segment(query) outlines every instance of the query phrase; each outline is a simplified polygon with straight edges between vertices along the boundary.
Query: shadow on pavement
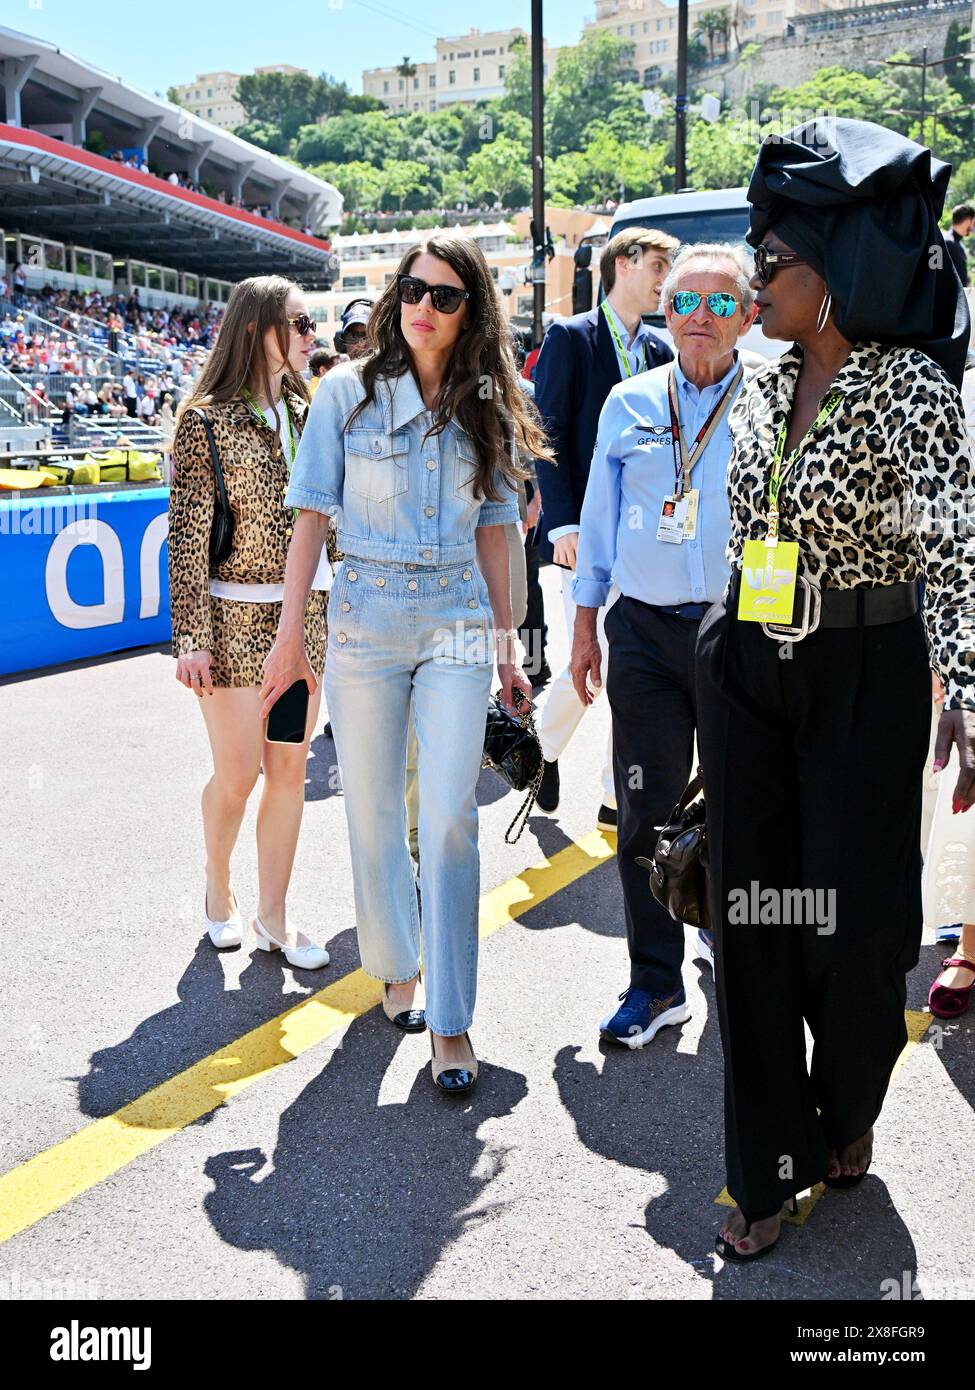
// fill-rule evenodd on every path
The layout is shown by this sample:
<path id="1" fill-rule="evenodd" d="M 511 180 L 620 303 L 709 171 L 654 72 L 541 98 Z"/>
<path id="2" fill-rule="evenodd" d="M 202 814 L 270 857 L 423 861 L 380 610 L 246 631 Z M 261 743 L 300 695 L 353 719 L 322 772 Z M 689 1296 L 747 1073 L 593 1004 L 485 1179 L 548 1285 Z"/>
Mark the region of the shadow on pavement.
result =
<path id="1" fill-rule="evenodd" d="M 338 771 L 338 763 L 334 742 L 320 733 L 312 738 L 309 748 L 309 755 L 306 765 L 305 802 L 322 801 L 342 795 L 342 789 Z"/>
<path id="2" fill-rule="evenodd" d="M 881 1180 L 872 1174 L 852 1193 L 825 1192 L 803 1224 L 784 1223 L 779 1247 L 752 1267 L 725 1264 L 719 1269 L 713 1243 L 727 1209 L 714 1203 L 724 1186 L 722 1091 L 723 1064 L 711 970 L 701 968 L 701 984 L 708 1001 L 709 1019 L 700 1039 L 697 1056 L 676 1052 L 677 1029 L 665 1029 L 644 1050 L 630 1051 L 603 1044 L 605 1062 L 601 1073 L 593 1063 L 577 1061 L 578 1047 L 565 1047 L 557 1053 L 554 1075 L 563 1104 L 574 1120 L 580 1140 L 593 1152 L 631 1168 L 644 1171 L 664 1188 L 646 1207 L 646 1232 L 654 1246 L 671 1250 L 709 1284 L 713 1300 L 880 1300 L 887 1280 L 904 1276 L 912 1281 L 917 1271 L 916 1249 Z M 661 1296 L 649 1285 L 632 1296 L 651 1299 Z"/>
<path id="3" fill-rule="evenodd" d="M 206 1160 L 205 1171 L 215 1186 L 203 1203 L 217 1233 L 227 1243 L 241 1250 L 266 1250 L 303 1275 L 308 1299 L 405 1299 L 414 1296 L 444 1249 L 470 1225 L 491 1218 L 491 1208 L 470 1210 L 504 1165 L 504 1153 L 477 1136 L 483 1123 L 509 1114 L 527 1095 L 527 1082 L 521 1074 L 482 1062 L 477 1088 L 469 1102 L 436 1093 L 429 1072 L 427 1038 L 405 1038 L 374 1012 L 355 1021 L 325 1066 L 283 1114 L 271 1163 L 260 1148 L 219 1153 Z M 420 1068 L 405 1104 L 379 1104 L 379 1090 L 386 1070 L 400 1045 L 413 1048 Z"/>
<path id="4" fill-rule="evenodd" d="M 177 986 L 178 1002 L 144 1019 L 127 1040 L 92 1053 L 87 1074 L 77 1079 L 79 1102 L 83 1114 L 96 1118 L 108 1115 L 307 998 L 358 965 L 355 933 L 350 928 L 328 941 L 331 963 L 324 971 L 291 971 L 302 992 L 285 991 L 285 970 L 277 959 L 255 949 L 234 987 L 227 989 L 220 957 L 206 937 L 201 939 Z M 247 1059 L 241 1059 L 236 1069 L 224 1063 L 214 1069 L 214 1082 L 229 1080 L 247 1072 Z M 220 1092 L 214 1091 L 215 1105 L 221 1100 Z M 263 1068 L 266 1058 L 257 1063 Z"/>

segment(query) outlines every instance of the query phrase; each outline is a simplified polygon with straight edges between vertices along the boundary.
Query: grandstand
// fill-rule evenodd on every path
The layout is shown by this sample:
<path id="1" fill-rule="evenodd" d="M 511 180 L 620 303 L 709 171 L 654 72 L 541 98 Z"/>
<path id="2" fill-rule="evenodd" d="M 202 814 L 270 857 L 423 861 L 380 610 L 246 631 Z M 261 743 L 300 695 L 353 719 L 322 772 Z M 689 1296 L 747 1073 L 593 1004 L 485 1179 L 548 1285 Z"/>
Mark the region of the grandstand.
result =
<path id="1" fill-rule="evenodd" d="M 335 187 L 167 101 L 148 95 L 53 45 L 0 25 L 0 465 L 60 460 L 62 476 L 79 456 L 121 442 L 125 448 L 163 448 L 171 434 L 170 413 L 196 377 L 234 282 L 249 275 L 275 272 L 290 275 L 312 290 L 329 290 L 340 270 L 328 233 L 342 217 L 342 200 Z"/>

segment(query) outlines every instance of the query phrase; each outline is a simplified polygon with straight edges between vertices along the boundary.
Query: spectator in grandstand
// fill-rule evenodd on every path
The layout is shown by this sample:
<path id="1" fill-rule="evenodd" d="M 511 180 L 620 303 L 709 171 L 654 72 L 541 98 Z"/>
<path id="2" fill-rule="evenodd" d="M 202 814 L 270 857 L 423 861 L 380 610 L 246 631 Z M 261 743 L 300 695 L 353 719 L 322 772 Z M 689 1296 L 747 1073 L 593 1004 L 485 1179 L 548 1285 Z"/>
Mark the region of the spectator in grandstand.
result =
<path id="1" fill-rule="evenodd" d="M 24 296 L 26 293 L 27 285 L 26 270 L 22 263 L 19 262 L 14 265 L 13 280 L 15 303 L 18 296 Z"/>
<path id="2" fill-rule="evenodd" d="M 121 394 L 119 387 L 111 382 L 105 382 L 97 393 L 96 402 L 92 409 L 93 414 L 115 418 L 120 418 L 128 414 L 120 398 Z"/>
<path id="3" fill-rule="evenodd" d="M 152 426 L 157 426 L 159 419 L 155 402 L 155 392 L 150 390 L 143 395 L 138 408 L 138 417 L 142 423 Z"/>
<path id="4" fill-rule="evenodd" d="M 171 392 L 165 391 L 162 397 L 162 402 L 159 414 L 159 425 L 170 439 L 174 435 L 176 422 L 173 401 L 173 396 Z"/>
<path id="5" fill-rule="evenodd" d="M 123 379 L 122 387 L 126 412 L 130 418 L 136 418 L 138 394 L 137 384 L 131 370 L 127 370 Z"/>

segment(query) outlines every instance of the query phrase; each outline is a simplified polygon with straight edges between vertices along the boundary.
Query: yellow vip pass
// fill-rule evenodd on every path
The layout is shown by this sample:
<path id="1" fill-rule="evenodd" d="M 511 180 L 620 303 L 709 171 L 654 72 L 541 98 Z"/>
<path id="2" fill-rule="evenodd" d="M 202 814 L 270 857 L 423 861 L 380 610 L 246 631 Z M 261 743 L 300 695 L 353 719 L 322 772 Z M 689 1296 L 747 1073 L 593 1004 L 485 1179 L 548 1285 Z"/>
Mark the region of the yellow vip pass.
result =
<path id="1" fill-rule="evenodd" d="M 738 616 L 739 620 L 767 623 L 778 623 L 788 625 L 792 624 L 798 569 L 798 543 L 780 541 L 772 548 L 763 541 L 751 540 L 744 543 L 741 586 L 739 591 Z"/>

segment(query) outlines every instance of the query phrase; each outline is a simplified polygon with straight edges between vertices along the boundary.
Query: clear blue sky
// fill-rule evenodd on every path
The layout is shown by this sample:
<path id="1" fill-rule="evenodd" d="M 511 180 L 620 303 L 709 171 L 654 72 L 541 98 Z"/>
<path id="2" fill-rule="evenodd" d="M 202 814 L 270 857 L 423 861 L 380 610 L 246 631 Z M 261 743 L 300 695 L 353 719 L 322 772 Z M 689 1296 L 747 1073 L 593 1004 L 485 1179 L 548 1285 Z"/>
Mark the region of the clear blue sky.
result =
<path id="1" fill-rule="evenodd" d="M 530 29 L 531 0 L 300 0 L 285 6 L 270 0 L 123 0 L 3 0 L 2 24 L 55 44 L 142 89 L 165 94 L 167 87 L 193 80 L 198 73 L 223 69 L 246 73 L 261 65 L 288 63 L 345 80 L 353 91 L 361 91 L 362 69 L 399 63 L 406 54 L 414 60 L 433 59 L 435 37 L 462 35 L 473 26 L 485 30 L 518 25 Z M 547 0 L 544 7 L 545 36 L 553 47 L 577 41 L 585 19 L 595 14 L 594 0 Z"/>

